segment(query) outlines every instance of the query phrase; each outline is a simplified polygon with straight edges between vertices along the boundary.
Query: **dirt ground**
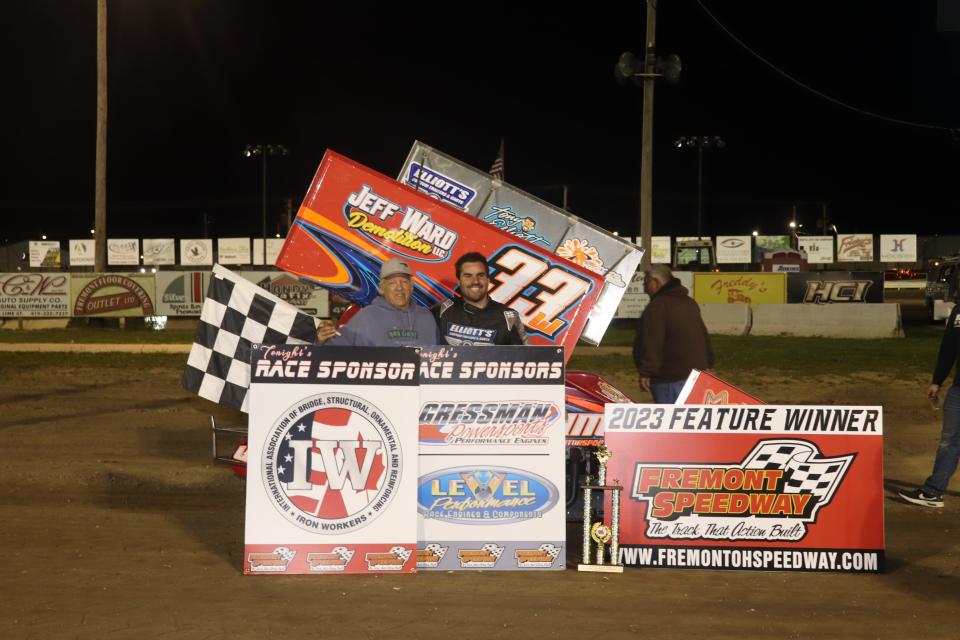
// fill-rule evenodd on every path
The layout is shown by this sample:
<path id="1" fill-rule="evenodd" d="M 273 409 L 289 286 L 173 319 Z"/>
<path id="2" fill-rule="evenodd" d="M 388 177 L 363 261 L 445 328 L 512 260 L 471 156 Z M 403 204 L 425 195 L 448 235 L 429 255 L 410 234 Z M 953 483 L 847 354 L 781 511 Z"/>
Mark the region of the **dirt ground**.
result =
<path id="1" fill-rule="evenodd" d="M 891 497 L 891 488 L 921 482 L 928 472 L 939 433 L 937 417 L 922 398 L 927 379 L 898 380 L 896 373 L 783 382 L 759 375 L 748 389 L 770 402 L 884 405 L 885 445 L 887 574 L 870 575 L 730 572 L 685 570 L 629 570 L 619 577 L 567 572 L 528 574 L 508 572 L 418 574 L 413 576 L 241 576 L 244 486 L 226 467 L 210 462 L 209 417 L 212 410 L 223 424 L 238 418 L 179 389 L 177 371 L 163 368 L 132 380 L 121 367 L 97 370 L 36 369 L 5 380 L 0 396 L 0 447 L 5 457 L 0 469 L 0 638 L 398 638 L 583 638 L 958 638 L 956 614 L 960 603 L 960 499 L 952 491 L 943 510 L 908 506 Z M 577 548 L 576 531 L 571 531 L 571 547 Z"/>

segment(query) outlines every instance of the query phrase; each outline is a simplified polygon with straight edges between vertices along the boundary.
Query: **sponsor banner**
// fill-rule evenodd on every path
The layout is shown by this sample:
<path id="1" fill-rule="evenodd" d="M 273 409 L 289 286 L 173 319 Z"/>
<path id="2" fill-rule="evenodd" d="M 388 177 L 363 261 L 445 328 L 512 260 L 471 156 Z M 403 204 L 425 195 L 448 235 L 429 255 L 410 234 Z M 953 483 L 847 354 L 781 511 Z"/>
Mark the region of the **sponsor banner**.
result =
<path id="1" fill-rule="evenodd" d="M 757 251 L 761 257 L 764 251 L 774 251 L 791 248 L 790 239 L 790 235 L 759 235 L 755 237 L 755 244 Z"/>
<path id="2" fill-rule="evenodd" d="M 210 272 L 206 271 L 161 271 L 155 274 L 157 296 L 156 315 L 175 316 L 197 316 L 201 314 L 203 300 L 209 284 Z"/>
<path id="3" fill-rule="evenodd" d="M 458 209 L 477 216 L 493 189 L 493 184 L 490 175 L 460 162 L 416 140 L 398 177 L 398 181 Z"/>
<path id="4" fill-rule="evenodd" d="M 420 473 L 417 498 L 420 521 L 418 567 L 425 569 L 563 569 L 565 565 L 565 483 L 564 367 L 562 350 L 554 347 L 436 347 L 421 348 L 419 431 Z"/>
<path id="5" fill-rule="evenodd" d="M 264 256 L 264 240 L 259 238 L 253 238 L 252 261 L 252 265 L 273 265 L 275 262 L 284 243 L 284 239 L 280 238 L 266 238 L 266 252 Z"/>
<path id="6" fill-rule="evenodd" d="M 18 317 L 35 318 L 68 317 L 70 313 L 70 282 L 68 274 L 32 273 L 0 273 L 0 317 Z"/>
<path id="7" fill-rule="evenodd" d="M 96 316 L 117 317 L 156 316 L 155 293 L 155 278 L 154 274 L 74 273 L 70 277 L 70 303 L 71 315 L 77 317 Z"/>
<path id="8" fill-rule="evenodd" d="M 787 284 L 787 303 L 822 304 L 845 303 L 884 303 L 884 284 L 882 272 L 819 271 L 789 274 Z"/>
<path id="9" fill-rule="evenodd" d="M 754 306 L 758 304 L 782 304 L 786 302 L 786 274 L 780 273 L 694 273 L 694 299 L 699 303 L 745 303 Z"/>
<path id="10" fill-rule="evenodd" d="M 837 262 L 851 262 L 873 261 L 874 257 L 873 248 L 873 234 L 837 234 Z"/>
<path id="11" fill-rule="evenodd" d="M 656 264 L 672 264 L 672 253 L 671 240 L 670 236 L 651 236 L 651 263 Z M 640 239 L 638 237 L 638 245 Z"/>
<path id="12" fill-rule="evenodd" d="M 723 263 L 730 263 L 749 264 L 752 260 L 752 248 L 751 244 L 752 238 L 749 234 L 742 236 L 716 236 L 716 260 L 718 264 Z"/>
<path id="13" fill-rule="evenodd" d="M 603 282 L 599 275 L 516 238 L 328 150 L 276 262 L 277 266 L 359 304 L 369 304 L 377 294 L 380 265 L 389 258 L 408 259 L 414 274 L 414 300 L 427 308 L 455 294 L 455 260 L 465 252 L 477 251 L 487 256 L 490 263 L 491 297 L 518 310 L 533 344 L 564 345 L 571 352 L 597 302 Z"/>
<path id="14" fill-rule="evenodd" d="M 329 317 L 329 294 L 325 289 L 309 282 L 302 281 L 287 273 L 271 271 L 241 271 L 237 274 L 254 283 L 305 313 L 317 317 Z"/>
<path id="15" fill-rule="evenodd" d="M 630 280 L 640 262 L 642 251 L 626 239 L 614 235 L 563 210 L 491 177 L 419 142 L 415 142 L 398 180 L 410 185 L 411 175 L 423 175 L 424 167 L 432 170 L 434 161 L 443 177 L 435 178 L 443 188 L 466 197 L 461 191 L 469 184 L 483 184 L 486 188 L 477 190 L 485 195 L 482 200 L 478 197 L 469 208 L 457 204 L 457 199 L 435 193 L 422 185 L 416 186 L 456 208 L 471 212 L 484 222 L 546 251 L 556 254 L 605 277 L 606 283 L 597 302 L 592 308 L 581 339 L 597 345 L 611 320 Z M 459 181 L 455 187 L 450 180 Z"/>
<path id="16" fill-rule="evenodd" d="M 834 238 L 831 236 L 798 236 L 798 245 L 800 249 L 806 252 L 808 264 L 825 263 L 834 263 Z"/>
<path id="17" fill-rule="evenodd" d="M 765 403 L 710 373 L 693 369 L 690 374 L 675 403 L 675 404 L 718 405 L 742 404 L 749 405 L 761 405 Z"/>
<path id="18" fill-rule="evenodd" d="M 59 241 L 30 241 L 28 245 L 29 255 L 29 264 L 30 268 L 52 267 L 57 268 L 61 266 L 61 250 Z"/>
<path id="19" fill-rule="evenodd" d="M 112 266 L 116 265 L 120 266 L 139 265 L 141 256 L 139 239 L 108 239 L 107 244 L 107 263 Z"/>
<path id="20" fill-rule="evenodd" d="M 621 506 L 620 538 L 624 549 L 620 559 L 630 566 L 882 572 L 883 552 L 882 406 L 814 406 L 606 405 L 606 443 L 614 454 L 607 466 L 607 477 L 625 485 Z"/>
<path id="21" fill-rule="evenodd" d="M 212 265 L 214 261 L 213 241 L 209 239 L 187 239 L 185 240 L 180 240 L 180 264 L 184 266 L 201 266 Z"/>
<path id="22" fill-rule="evenodd" d="M 880 260 L 884 262 L 917 262 L 917 236 L 913 234 L 880 234 Z"/>
<path id="23" fill-rule="evenodd" d="M 639 318 L 649 301 L 649 296 L 643 291 L 643 272 L 636 272 L 618 308 L 615 318 Z M 693 272 L 681 271 L 674 271 L 673 275 L 680 280 L 682 285 L 686 288 L 690 296 L 693 297 Z"/>
<path id="24" fill-rule="evenodd" d="M 143 265 L 172 265 L 176 264 L 175 247 L 175 240 L 171 238 L 167 239 L 143 239 Z"/>
<path id="25" fill-rule="evenodd" d="M 95 240 L 91 239 L 71 239 L 69 242 L 69 259 L 70 267 L 83 266 L 95 266 Z"/>
<path id="26" fill-rule="evenodd" d="M 217 262 L 220 264 L 229 264 L 233 265 L 242 264 L 251 264 L 250 238 L 218 238 L 217 243 Z"/>
<path id="27" fill-rule="evenodd" d="M 415 571 L 417 464 L 416 430 L 405 428 L 416 420 L 419 355 L 414 348 L 344 348 L 309 345 L 253 345 L 251 356 L 251 370 L 244 566 L 244 574 L 257 573 L 254 561 L 283 566 L 282 573 L 358 573 Z"/>

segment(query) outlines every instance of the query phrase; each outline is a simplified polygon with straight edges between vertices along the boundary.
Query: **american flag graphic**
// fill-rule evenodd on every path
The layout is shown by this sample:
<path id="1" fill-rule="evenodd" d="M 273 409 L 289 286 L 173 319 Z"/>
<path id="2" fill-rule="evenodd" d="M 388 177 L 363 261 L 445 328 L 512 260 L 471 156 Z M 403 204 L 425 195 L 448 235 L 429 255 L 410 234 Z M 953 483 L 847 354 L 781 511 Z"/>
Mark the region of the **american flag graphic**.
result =
<path id="1" fill-rule="evenodd" d="M 327 407 L 305 415 L 291 425 L 278 449 L 277 476 L 289 499 L 298 509 L 311 516 L 321 519 L 340 519 L 360 513 L 375 499 L 383 485 L 386 475 L 384 446 L 379 433 L 366 418 L 348 409 Z M 298 456 L 303 456 L 307 459 L 298 461 Z"/>
<path id="2" fill-rule="evenodd" d="M 503 181 L 505 174 L 504 163 L 504 141 L 501 139 L 499 150 L 497 155 L 489 171 L 492 178 Z"/>

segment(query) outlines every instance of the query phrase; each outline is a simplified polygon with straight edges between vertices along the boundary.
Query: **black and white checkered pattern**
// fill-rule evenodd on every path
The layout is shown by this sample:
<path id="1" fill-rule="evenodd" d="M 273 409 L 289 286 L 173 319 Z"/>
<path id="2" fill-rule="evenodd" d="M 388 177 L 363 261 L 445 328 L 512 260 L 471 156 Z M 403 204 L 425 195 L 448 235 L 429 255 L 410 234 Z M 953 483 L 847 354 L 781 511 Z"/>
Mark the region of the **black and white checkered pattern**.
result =
<path id="1" fill-rule="evenodd" d="M 247 392 L 250 384 L 250 358 L 251 344 L 311 344 L 315 340 L 317 321 L 274 295 L 219 265 L 215 265 L 206 298 L 203 305 L 196 335 L 181 382 L 183 387 L 209 400 L 247 412 L 248 408 Z"/>
<path id="2" fill-rule="evenodd" d="M 754 449 L 744 462 L 744 469 L 783 469 L 785 481 L 784 493 L 810 493 L 816 496 L 819 504 L 827 504 L 853 459 L 853 455 L 825 458 L 812 442 L 784 440 L 762 443 Z"/>

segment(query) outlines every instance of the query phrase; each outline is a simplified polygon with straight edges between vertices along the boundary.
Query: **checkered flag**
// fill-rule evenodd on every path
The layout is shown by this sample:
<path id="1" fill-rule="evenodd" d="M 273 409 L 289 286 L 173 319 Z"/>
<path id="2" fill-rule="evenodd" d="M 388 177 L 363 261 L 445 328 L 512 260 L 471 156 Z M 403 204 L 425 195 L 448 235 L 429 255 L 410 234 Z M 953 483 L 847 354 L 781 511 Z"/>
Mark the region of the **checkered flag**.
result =
<path id="1" fill-rule="evenodd" d="M 293 306 L 251 282 L 218 265 L 214 265 L 213 274 L 202 309 L 195 339 L 181 381 L 183 387 L 206 399 L 247 412 L 248 408 L 247 392 L 250 384 L 250 361 L 251 344 L 311 344 L 315 341 L 316 319 L 298 310 Z"/>
<path id="2" fill-rule="evenodd" d="M 828 503 L 855 456 L 849 455 L 827 458 L 810 442 L 794 440 L 762 441 L 747 457 L 743 466 L 747 469 L 782 469 L 784 473 L 784 493 L 809 493 L 816 496 L 818 507 Z"/>

